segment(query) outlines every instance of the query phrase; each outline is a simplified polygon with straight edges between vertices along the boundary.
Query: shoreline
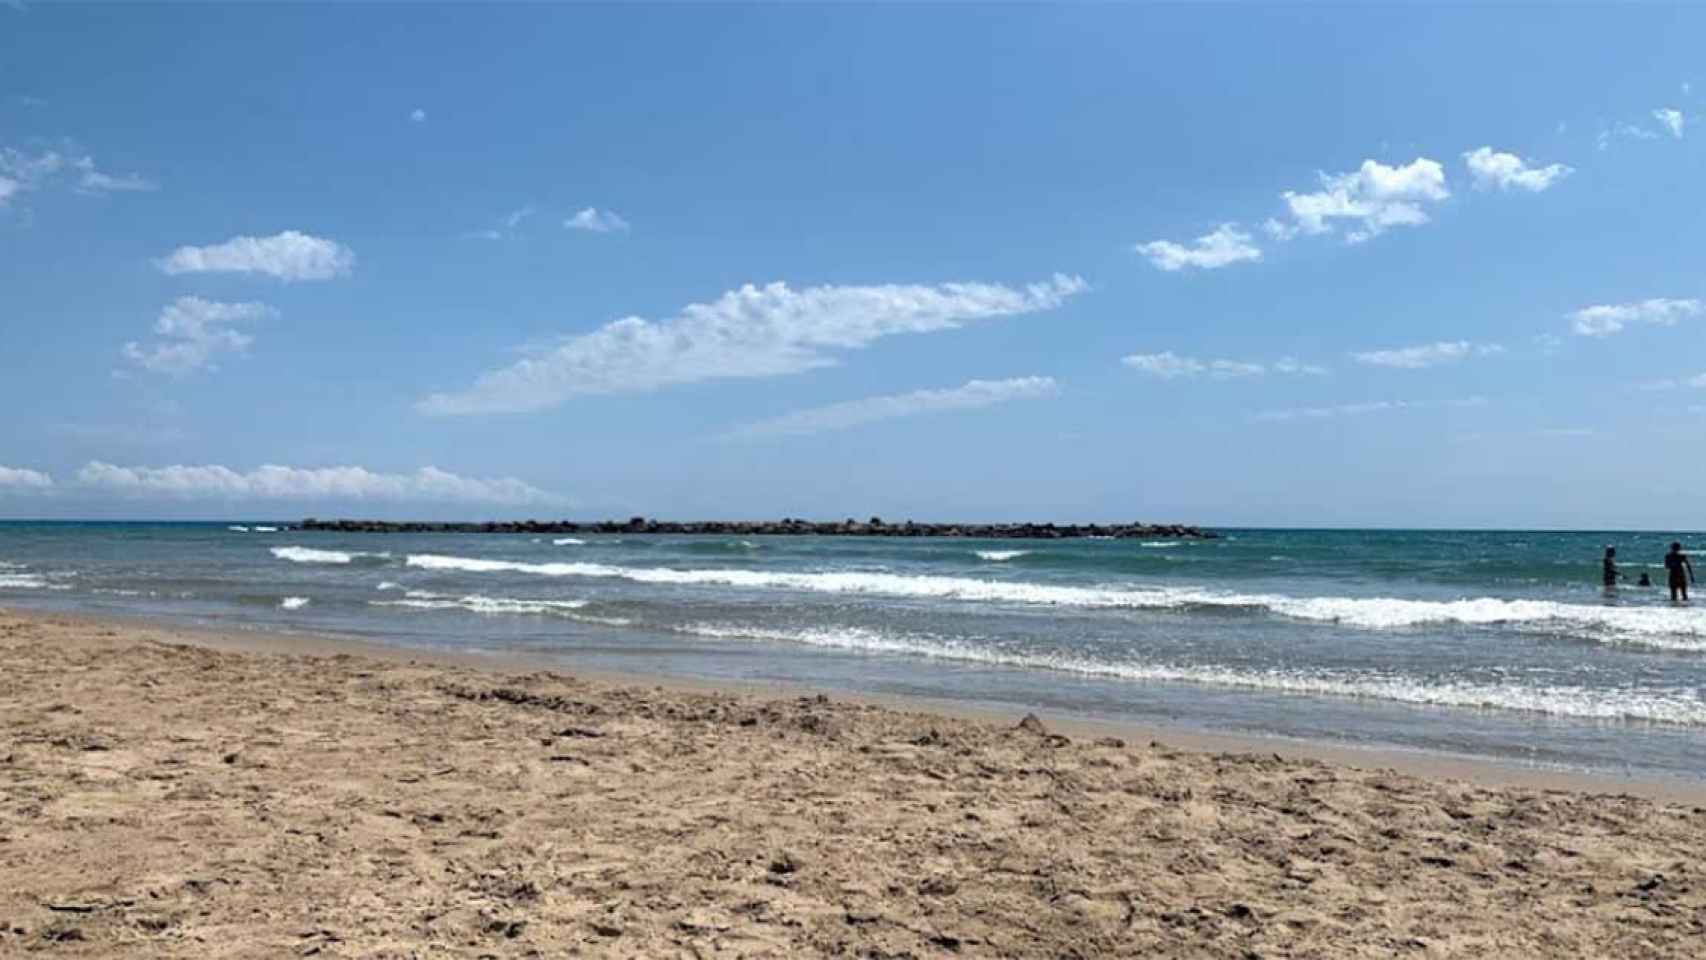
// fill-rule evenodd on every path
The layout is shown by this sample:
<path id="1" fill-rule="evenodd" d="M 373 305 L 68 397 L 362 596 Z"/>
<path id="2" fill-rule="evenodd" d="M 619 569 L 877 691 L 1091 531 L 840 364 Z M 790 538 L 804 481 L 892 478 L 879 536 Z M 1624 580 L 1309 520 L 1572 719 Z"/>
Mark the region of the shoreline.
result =
<path id="1" fill-rule="evenodd" d="M 1626 775 L 1384 745 L 1360 745 L 1191 726 L 1096 718 L 1040 707 L 1029 708 L 911 695 L 853 691 L 786 682 L 716 680 L 684 675 L 613 670 L 576 665 L 571 657 L 531 655 L 523 651 L 462 652 L 389 643 L 324 632 L 215 627 L 178 622 L 169 618 L 51 611 L 0 607 L 0 613 L 108 629 L 143 629 L 173 634 L 181 641 L 214 650 L 249 654 L 329 657 L 351 655 L 397 664 L 424 664 L 469 669 L 497 675 L 544 672 L 611 686 L 661 689 L 686 693 L 762 697 L 828 696 L 845 703 L 974 722 L 1011 725 L 1033 712 L 1052 728 L 1077 739 L 1116 737 L 1137 742 L 1156 742 L 1195 753 L 1269 755 L 1291 761 L 1319 762 L 1359 769 L 1381 769 L 1432 780 L 1451 780 L 1483 786 L 1633 796 L 1655 801 L 1706 805 L 1706 781 L 1659 775 Z"/>

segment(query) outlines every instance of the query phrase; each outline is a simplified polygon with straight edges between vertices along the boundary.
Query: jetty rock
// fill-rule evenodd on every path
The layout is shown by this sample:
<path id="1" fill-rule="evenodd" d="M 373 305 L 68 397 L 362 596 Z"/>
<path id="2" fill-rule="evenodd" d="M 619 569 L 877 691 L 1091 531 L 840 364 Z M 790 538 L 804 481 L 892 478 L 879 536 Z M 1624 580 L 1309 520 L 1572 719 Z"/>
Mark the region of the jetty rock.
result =
<path id="1" fill-rule="evenodd" d="M 621 521 L 536 520 L 469 522 L 397 521 L 305 518 L 295 530 L 343 533 L 429 533 L 566 534 L 769 536 L 945 537 L 983 539 L 1217 539 L 1220 534 L 1198 527 L 1178 524 L 1116 523 L 1107 524 L 1005 523 L 922 523 L 909 520 L 893 524 L 874 516 L 868 520 L 814 521 L 788 517 L 773 521 L 666 521 L 637 516 Z"/>

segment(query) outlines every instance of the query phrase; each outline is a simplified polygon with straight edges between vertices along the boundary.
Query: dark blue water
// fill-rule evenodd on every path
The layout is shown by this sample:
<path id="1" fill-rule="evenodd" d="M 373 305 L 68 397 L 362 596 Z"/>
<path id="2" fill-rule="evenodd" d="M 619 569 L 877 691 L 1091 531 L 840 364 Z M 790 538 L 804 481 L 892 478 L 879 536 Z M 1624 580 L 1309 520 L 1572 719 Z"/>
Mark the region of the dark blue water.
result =
<path id="1" fill-rule="evenodd" d="M 1631 581 L 1644 569 L 1663 583 L 1662 552 L 1671 535 L 1618 533 L 1238 530 L 1217 541 L 1004 541 L 875 539 L 323 534 L 274 529 L 282 524 L 46 524 L 0 523 L 0 604 L 165 617 L 204 625 L 337 633 L 408 646 L 560 656 L 565 664 L 721 679 L 779 681 L 1055 710 L 1089 716 L 1500 758 L 1506 761 L 1633 773 L 1706 777 L 1706 604 L 1673 607 L 1659 589 L 1601 590 L 1598 559 L 1605 543 L 1616 543 Z"/>

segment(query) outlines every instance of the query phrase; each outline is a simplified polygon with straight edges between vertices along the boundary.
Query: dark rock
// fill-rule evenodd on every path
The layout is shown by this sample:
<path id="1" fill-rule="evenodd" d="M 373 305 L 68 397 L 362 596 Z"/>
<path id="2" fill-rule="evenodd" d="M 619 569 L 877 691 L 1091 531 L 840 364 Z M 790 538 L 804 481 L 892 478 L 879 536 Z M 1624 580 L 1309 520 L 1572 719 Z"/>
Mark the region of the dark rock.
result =
<path id="1" fill-rule="evenodd" d="M 1218 534 L 1192 526 L 1143 524 L 967 523 L 928 523 L 909 520 L 893 526 L 874 516 L 863 525 L 854 520 L 819 522 L 790 517 L 777 521 L 661 521 L 635 515 L 626 521 L 538 521 L 439 522 L 305 519 L 292 530 L 344 533 L 480 533 L 541 535 L 582 533 L 735 536 L 771 535 L 943 537 L 990 539 L 1063 539 L 1091 537 L 1162 539 L 1214 539 Z"/>

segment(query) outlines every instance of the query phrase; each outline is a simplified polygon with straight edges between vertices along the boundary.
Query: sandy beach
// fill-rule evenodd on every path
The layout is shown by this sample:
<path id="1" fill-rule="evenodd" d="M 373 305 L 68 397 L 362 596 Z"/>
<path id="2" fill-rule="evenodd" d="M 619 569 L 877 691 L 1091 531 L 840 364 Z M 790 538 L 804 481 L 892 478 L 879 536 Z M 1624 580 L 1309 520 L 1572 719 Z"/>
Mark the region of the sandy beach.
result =
<path id="1" fill-rule="evenodd" d="M 1454 780 L 1263 753 L 1215 753 L 1040 724 L 977 720 L 834 698 L 727 693 L 489 668 L 421 657 L 354 655 L 325 640 L 306 653 L 276 654 L 169 628 L 0 611 L 0 954 L 99 957 L 951 956 L 1370 957 L 1406 956 L 1691 957 L 1706 951 L 1706 808 L 1668 799 Z"/>

